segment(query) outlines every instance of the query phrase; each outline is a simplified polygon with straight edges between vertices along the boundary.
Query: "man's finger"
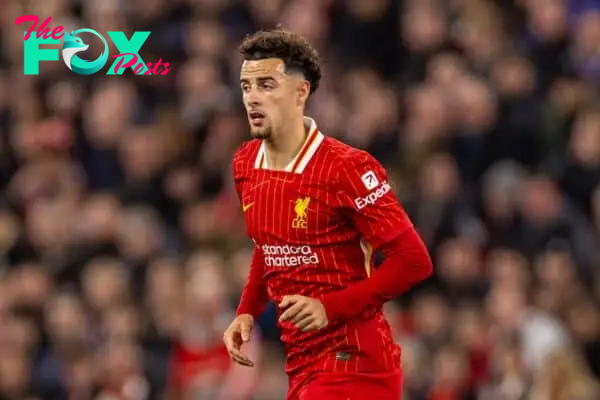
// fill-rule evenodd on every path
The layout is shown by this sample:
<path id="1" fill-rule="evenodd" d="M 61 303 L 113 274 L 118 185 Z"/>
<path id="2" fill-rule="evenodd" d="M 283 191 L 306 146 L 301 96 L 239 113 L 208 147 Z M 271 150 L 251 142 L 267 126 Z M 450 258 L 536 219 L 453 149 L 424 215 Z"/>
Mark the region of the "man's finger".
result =
<path id="1" fill-rule="evenodd" d="M 311 322 L 304 327 L 302 328 L 300 328 L 302 332 L 307 332 L 316 330 L 321 329 L 324 325 L 323 323 L 317 320 L 312 320 Z"/>
<path id="2" fill-rule="evenodd" d="M 302 328 L 300 328 L 302 332 L 307 332 L 312 331 L 317 329 L 317 325 L 316 322 L 312 321 L 304 327 Z"/>
<path id="3" fill-rule="evenodd" d="M 233 348 L 235 343 L 233 337 L 233 333 L 226 331 L 223 336 L 223 341 L 227 349 Z"/>
<path id="4" fill-rule="evenodd" d="M 250 335 L 252 328 L 253 327 L 246 324 L 242 324 L 240 328 L 241 332 L 241 337 L 243 342 L 248 342 L 250 339 Z"/>
<path id="5" fill-rule="evenodd" d="M 318 316 L 315 318 L 313 318 L 311 322 L 302 328 L 301 327 L 302 332 L 306 332 L 314 330 L 318 330 L 323 328 L 327 326 L 328 324 L 327 318 L 323 316 Z"/>
<path id="6" fill-rule="evenodd" d="M 299 302 L 291 306 L 281 314 L 279 321 L 284 321 L 288 320 L 293 317 L 304 308 L 308 304 L 301 302 Z"/>
<path id="7" fill-rule="evenodd" d="M 296 324 L 300 321 L 308 317 L 312 316 L 316 315 L 315 314 L 314 310 L 310 307 L 303 307 L 297 314 L 290 318 L 290 322 Z"/>
<path id="8" fill-rule="evenodd" d="M 280 322 L 288 320 L 294 316 L 299 312 L 301 311 L 304 306 L 302 303 L 296 303 L 290 307 L 282 313 L 279 319 Z"/>
<path id="9" fill-rule="evenodd" d="M 250 360 L 246 358 L 242 357 L 241 357 L 238 355 L 232 355 L 231 357 L 234 362 L 240 365 L 249 367 L 253 367 L 254 365 L 254 363 Z"/>
<path id="10" fill-rule="evenodd" d="M 285 308 L 295 303 L 299 300 L 299 296 L 295 295 L 285 295 L 279 305 L 279 308 Z"/>
<path id="11" fill-rule="evenodd" d="M 248 366 L 253 366 L 254 364 L 249 358 L 240 351 L 234 348 L 229 349 L 229 351 L 232 360 L 241 365 Z"/>
<path id="12" fill-rule="evenodd" d="M 255 364 L 251 361 L 247 359 L 240 358 L 238 357 L 232 356 L 232 360 L 236 363 L 243 366 L 249 367 L 253 367 L 254 365 Z"/>
<path id="13" fill-rule="evenodd" d="M 315 319 L 314 315 L 310 314 L 301 319 L 294 323 L 296 328 L 302 330 L 306 327 L 308 326 L 315 321 Z"/>

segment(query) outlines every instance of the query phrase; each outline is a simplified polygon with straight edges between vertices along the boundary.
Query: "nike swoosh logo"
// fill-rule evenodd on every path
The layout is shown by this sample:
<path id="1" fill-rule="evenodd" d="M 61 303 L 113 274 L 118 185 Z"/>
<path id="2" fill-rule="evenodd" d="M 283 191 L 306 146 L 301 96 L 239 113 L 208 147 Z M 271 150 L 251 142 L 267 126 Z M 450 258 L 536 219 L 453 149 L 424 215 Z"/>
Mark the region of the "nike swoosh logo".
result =
<path id="1" fill-rule="evenodd" d="M 243 212 L 246 212 L 249 208 L 253 206 L 254 202 L 247 204 L 242 206 Z"/>

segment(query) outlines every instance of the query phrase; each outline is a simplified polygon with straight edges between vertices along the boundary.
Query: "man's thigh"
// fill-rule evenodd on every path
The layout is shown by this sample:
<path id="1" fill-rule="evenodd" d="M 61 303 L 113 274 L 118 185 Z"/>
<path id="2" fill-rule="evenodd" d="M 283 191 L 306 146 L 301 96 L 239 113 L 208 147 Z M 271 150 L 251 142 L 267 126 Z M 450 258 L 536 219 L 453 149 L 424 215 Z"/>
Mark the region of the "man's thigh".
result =
<path id="1" fill-rule="evenodd" d="M 325 372 L 317 373 L 309 378 L 296 383 L 295 387 L 290 387 L 290 393 L 287 400 L 362 400 L 366 399 L 389 400 L 400 400 L 402 391 L 402 375 L 400 371 L 394 372 L 362 373 L 351 373 Z"/>

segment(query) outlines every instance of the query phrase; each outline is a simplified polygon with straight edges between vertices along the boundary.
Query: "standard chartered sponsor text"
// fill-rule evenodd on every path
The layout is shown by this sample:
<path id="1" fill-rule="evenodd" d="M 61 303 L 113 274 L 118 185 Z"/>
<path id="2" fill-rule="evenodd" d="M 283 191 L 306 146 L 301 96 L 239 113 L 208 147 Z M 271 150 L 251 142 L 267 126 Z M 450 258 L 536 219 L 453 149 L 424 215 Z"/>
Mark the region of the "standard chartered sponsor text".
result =
<path id="1" fill-rule="evenodd" d="M 311 264 L 318 264 L 319 262 L 318 256 L 309 245 L 265 245 L 260 246 L 264 255 L 264 259 L 266 267 L 290 267 Z"/>

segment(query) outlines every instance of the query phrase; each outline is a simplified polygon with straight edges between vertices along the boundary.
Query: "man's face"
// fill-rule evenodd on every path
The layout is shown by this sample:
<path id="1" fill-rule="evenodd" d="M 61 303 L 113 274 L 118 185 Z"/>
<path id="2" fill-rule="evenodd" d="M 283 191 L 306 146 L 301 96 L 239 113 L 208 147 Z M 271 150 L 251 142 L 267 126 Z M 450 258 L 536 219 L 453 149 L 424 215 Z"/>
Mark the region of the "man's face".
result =
<path id="1" fill-rule="evenodd" d="M 286 74 L 283 61 L 275 58 L 245 61 L 241 67 L 240 82 L 243 95 L 243 100 L 249 120 L 251 134 L 254 138 L 267 139 L 271 138 L 274 129 L 279 130 L 295 107 L 303 105 L 308 93 L 308 83 L 296 75 Z"/>

